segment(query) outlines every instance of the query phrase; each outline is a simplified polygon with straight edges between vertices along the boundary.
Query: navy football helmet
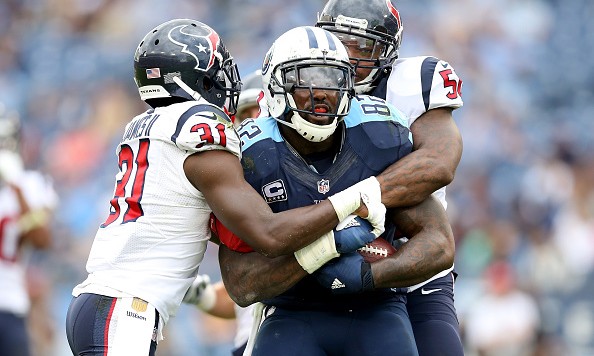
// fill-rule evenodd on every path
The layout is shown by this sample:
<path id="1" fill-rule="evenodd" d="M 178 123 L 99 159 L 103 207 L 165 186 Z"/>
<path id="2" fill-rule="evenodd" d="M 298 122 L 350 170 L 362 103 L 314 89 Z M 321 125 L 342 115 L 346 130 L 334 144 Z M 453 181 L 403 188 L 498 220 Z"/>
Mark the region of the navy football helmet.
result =
<path id="1" fill-rule="evenodd" d="M 391 0 L 329 0 L 318 17 L 316 25 L 334 33 L 343 43 L 351 54 L 350 58 L 357 68 L 366 68 L 371 70 L 370 74 L 365 78 L 356 81 L 355 88 L 357 93 L 366 93 L 377 84 L 376 81 L 383 71 L 388 71 L 392 64 L 398 57 L 398 50 L 401 44 L 403 25 L 398 11 Z"/>
<path id="2" fill-rule="evenodd" d="M 197 100 L 202 97 L 211 103 L 220 107 L 226 107 L 230 114 L 234 114 L 237 107 L 237 102 L 241 88 L 240 76 L 236 64 L 217 33 L 207 25 L 198 21 L 189 19 L 174 19 L 158 26 L 149 32 L 138 45 L 134 57 L 134 77 L 142 100 L 153 106 L 160 106 L 160 102 L 168 103 L 189 100 Z"/>

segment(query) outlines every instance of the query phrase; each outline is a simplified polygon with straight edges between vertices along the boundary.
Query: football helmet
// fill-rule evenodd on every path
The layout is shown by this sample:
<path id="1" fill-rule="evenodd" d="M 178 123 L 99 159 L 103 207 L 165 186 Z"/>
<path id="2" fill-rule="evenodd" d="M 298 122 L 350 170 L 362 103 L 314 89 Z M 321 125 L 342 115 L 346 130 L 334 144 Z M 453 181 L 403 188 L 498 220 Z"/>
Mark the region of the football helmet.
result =
<path id="1" fill-rule="evenodd" d="M 376 81 L 383 71 L 389 70 L 394 61 L 398 58 L 398 52 L 402 38 L 403 25 L 398 11 L 391 0 L 329 0 L 322 11 L 318 16 L 316 26 L 321 27 L 334 33 L 351 51 L 358 54 L 351 57 L 351 61 L 355 64 L 355 68 L 366 68 L 371 70 L 369 75 L 355 83 L 355 89 L 358 94 L 367 93 L 372 88 L 377 85 Z"/>
<path id="2" fill-rule="evenodd" d="M 338 124 L 350 110 L 350 101 L 354 93 L 353 85 L 354 72 L 345 47 L 335 35 L 323 29 L 310 26 L 302 26 L 287 31 L 275 41 L 265 56 L 262 68 L 262 76 L 265 98 L 267 102 L 270 114 L 279 122 L 292 128 L 309 141 L 316 142 L 321 142 L 334 133 Z M 335 91 L 338 96 L 338 104 L 335 111 L 322 114 L 333 118 L 332 123 L 325 125 L 319 125 L 311 123 L 303 118 L 301 114 L 321 115 L 314 110 L 314 89 L 322 89 L 326 91 Z M 299 109 L 292 95 L 298 90 L 308 90 L 311 102 L 311 109 Z"/>
<path id="3" fill-rule="evenodd" d="M 258 106 L 258 97 L 262 91 L 262 73 L 260 69 L 259 69 L 246 76 L 242 82 L 242 89 L 239 98 L 237 108 L 236 118 L 244 119 L 242 116 L 244 110 L 252 106 Z"/>
<path id="4" fill-rule="evenodd" d="M 20 151 L 20 139 L 21 129 L 20 125 L 19 116 L 16 112 L 10 111 L 0 102 L 0 151 L 5 150 L 17 153 Z"/>
<path id="5" fill-rule="evenodd" d="M 205 24 L 195 20 L 187 19 L 174 19 L 158 26 L 149 32 L 138 45 L 134 57 L 134 77 L 141 99 L 153 107 L 158 100 L 152 99 L 175 98 L 182 100 L 197 100 L 202 97 L 212 104 L 226 108 L 230 114 L 234 114 L 237 107 L 237 102 L 241 88 L 241 82 L 237 67 L 218 34 L 211 28 Z"/>

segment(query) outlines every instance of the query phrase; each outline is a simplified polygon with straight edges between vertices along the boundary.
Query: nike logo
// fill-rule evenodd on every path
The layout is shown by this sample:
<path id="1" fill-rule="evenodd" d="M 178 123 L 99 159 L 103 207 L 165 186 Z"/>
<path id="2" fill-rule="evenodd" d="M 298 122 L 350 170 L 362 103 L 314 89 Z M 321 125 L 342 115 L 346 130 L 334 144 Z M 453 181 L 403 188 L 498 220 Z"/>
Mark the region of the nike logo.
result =
<path id="1" fill-rule="evenodd" d="M 434 292 L 442 290 L 440 289 L 442 288 L 436 289 L 431 289 L 425 290 L 423 287 L 421 290 L 421 294 L 425 295 L 430 294 Z"/>
<path id="2" fill-rule="evenodd" d="M 337 289 L 346 287 L 338 278 L 334 278 L 336 279 L 332 282 L 331 289 Z"/>

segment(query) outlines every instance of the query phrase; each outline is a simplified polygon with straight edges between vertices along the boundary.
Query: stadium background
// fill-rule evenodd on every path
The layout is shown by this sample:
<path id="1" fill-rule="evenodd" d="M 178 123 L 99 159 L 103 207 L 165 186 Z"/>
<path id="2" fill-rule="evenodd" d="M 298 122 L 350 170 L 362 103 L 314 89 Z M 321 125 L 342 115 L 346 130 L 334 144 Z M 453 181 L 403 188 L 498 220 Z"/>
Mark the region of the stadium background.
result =
<path id="1" fill-rule="evenodd" d="M 537 335 L 517 355 L 594 355 L 594 157 L 593 153 L 594 71 L 594 3 L 589 0 L 503 0 L 403 1 L 397 2 L 405 27 L 401 56 L 434 55 L 450 62 L 463 80 L 464 107 L 454 113 L 464 139 L 464 154 L 454 182 L 448 189 L 449 212 L 457 241 L 457 269 L 460 275 L 456 288 L 456 299 L 468 355 L 474 355 L 475 336 L 484 326 L 509 338 L 522 332 Z M 222 36 L 244 75 L 259 67 L 265 51 L 278 35 L 297 25 L 313 24 L 325 0 L 286 1 L 280 0 L 1 0 L 0 5 L 0 100 L 22 114 L 25 165 L 32 169 L 40 169 L 53 177 L 61 202 L 53 223 L 54 245 L 50 252 L 35 254 L 31 261 L 31 290 L 36 301 L 31 318 L 38 355 L 69 355 L 63 325 L 72 286 L 84 278 L 84 264 L 97 226 L 104 220 L 112 192 L 112 179 L 116 169 L 114 150 L 126 121 L 146 107 L 139 99 L 132 78 L 132 55 L 139 40 L 152 27 L 170 18 L 191 17 L 211 25 Z M 228 355 L 233 334 L 233 323 L 212 319 L 189 307 L 183 307 L 165 332 L 167 340 L 159 346 L 159 355 Z M 477 325 L 466 322 L 476 316 L 493 282 L 506 276 L 506 268 L 492 268 L 494 261 L 504 262 L 516 279 L 511 288 L 526 295 L 538 306 L 540 321 L 533 325 L 510 306 L 511 319 L 498 323 L 506 315 L 485 315 Z M 215 247 L 211 244 L 201 271 L 219 279 Z M 514 332 L 511 324 L 519 324 L 520 331 Z"/>

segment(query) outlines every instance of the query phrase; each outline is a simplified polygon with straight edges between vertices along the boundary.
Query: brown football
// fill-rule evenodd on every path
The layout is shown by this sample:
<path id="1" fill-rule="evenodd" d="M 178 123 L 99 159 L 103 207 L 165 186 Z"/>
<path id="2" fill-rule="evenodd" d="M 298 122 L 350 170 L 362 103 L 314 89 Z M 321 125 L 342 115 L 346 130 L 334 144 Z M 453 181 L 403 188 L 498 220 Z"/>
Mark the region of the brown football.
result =
<path id="1" fill-rule="evenodd" d="M 358 250 L 363 257 L 366 262 L 371 263 L 376 261 L 387 257 L 393 254 L 396 250 L 392 244 L 386 240 L 380 237 L 368 244 Z"/>

